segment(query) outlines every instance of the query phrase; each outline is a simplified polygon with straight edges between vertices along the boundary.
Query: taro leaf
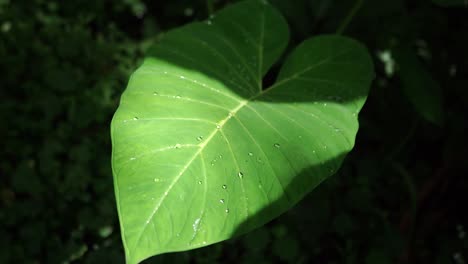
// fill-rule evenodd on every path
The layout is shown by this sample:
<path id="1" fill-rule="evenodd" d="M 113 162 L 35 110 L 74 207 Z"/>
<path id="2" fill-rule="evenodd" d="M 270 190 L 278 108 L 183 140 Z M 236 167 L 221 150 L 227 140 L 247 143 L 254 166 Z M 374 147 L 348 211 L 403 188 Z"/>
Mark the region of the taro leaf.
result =
<path id="1" fill-rule="evenodd" d="M 425 69 L 413 50 L 406 46 L 400 46 L 394 49 L 394 53 L 395 59 L 399 67 L 399 74 L 402 84 L 402 89 L 408 99 L 413 105 L 416 111 L 426 120 L 438 125 L 442 125 L 444 121 L 443 110 L 442 90 L 438 83 L 434 80 L 426 69 Z"/>
<path id="2" fill-rule="evenodd" d="M 312 189 L 338 169 L 345 154 L 352 149 L 358 126 L 357 115 L 366 98 L 373 74 L 372 62 L 365 48 L 351 39 L 337 36 L 315 37 L 300 44 L 286 60 L 274 85 L 263 91 L 262 78 L 286 47 L 289 35 L 286 22 L 278 12 L 269 5 L 259 1 L 244 1 L 226 8 L 204 23 L 193 23 L 168 32 L 151 50 L 143 64 L 132 76 L 111 125 L 113 148 L 112 161 L 116 196 L 123 240 L 128 263 L 136 263 L 153 255 L 196 248 L 215 243 L 246 232 L 267 222 L 290 208 Z"/>

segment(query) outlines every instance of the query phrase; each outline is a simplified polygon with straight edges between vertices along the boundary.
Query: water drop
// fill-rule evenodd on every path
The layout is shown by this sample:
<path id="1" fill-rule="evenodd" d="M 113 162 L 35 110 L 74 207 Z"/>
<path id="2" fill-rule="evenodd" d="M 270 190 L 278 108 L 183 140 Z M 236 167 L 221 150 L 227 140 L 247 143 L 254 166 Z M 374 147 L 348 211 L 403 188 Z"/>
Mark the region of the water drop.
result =
<path id="1" fill-rule="evenodd" d="M 225 202 L 224 199 L 220 199 L 219 201 L 220 203 L 224 203 Z"/>
<path id="2" fill-rule="evenodd" d="M 138 120 L 138 117 L 134 117 L 133 120 Z"/>
<path id="3" fill-rule="evenodd" d="M 202 181 L 198 181 L 198 184 L 201 185 L 202 183 Z"/>
<path id="4" fill-rule="evenodd" d="M 259 163 L 263 163 L 262 159 L 259 157 L 257 159 L 258 164 Z"/>
<path id="5" fill-rule="evenodd" d="M 220 129 L 221 127 L 218 123 L 216 126 L 217 129 Z"/>
<path id="6" fill-rule="evenodd" d="M 160 182 L 160 179 L 158 178 L 154 178 L 154 182 Z"/>
<path id="7" fill-rule="evenodd" d="M 302 139 L 302 136 L 300 135 L 297 137 L 300 139 Z"/>
<path id="8" fill-rule="evenodd" d="M 220 153 L 218 157 L 220 158 L 218 159 L 220 159 L 224 158 L 223 157 Z"/>
<path id="9" fill-rule="evenodd" d="M 192 226 L 194 231 L 196 232 L 198 230 L 201 219 L 199 218 L 197 218 L 194 222 Z"/>
<path id="10" fill-rule="evenodd" d="M 238 177 L 242 179 L 244 175 L 242 172 L 239 172 L 238 175 Z"/>
<path id="11" fill-rule="evenodd" d="M 185 79 L 185 76 L 180 75 L 179 77 L 182 79 Z"/>
<path id="12" fill-rule="evenodd" d="M 174 95 L 174 98 L 179 99 L 182 97 L 180 95 L 176 95 L 175 97 Z"/>
<path id="13" fill-rule="evenodd" d="M 199 141 L 203 140 L 203 137 L 202 136 L 198 136 L 197 139 L 197 141 Z"/>
<path id="14" fill-rule="evenodd" d="M 229 213 L 229 209 L 225 209 L 225 212 L 228 213 Z"/>
<path id="15" fill-rule="evenodd" d="M 153 95 L 158 95 L 158 93 L 157 92 L 153 92 Z"/>
<path id="16" fill-rule="evenodd" d="M 131 157 L 130 160 L 136 160 L 136 157 Z"/>
<path id="17" fill-rule="evenodd" d="M 248 153 L 249 156 L 253 156 L 253 153 L 251 152 Z"/>
<path id="18" fill-rule="evenodd" d="M 207 20 L 206 23 L 207 25 L 211 25 L 212 23 L 212 21 L 211 20 Z"/>
<path id="19" fill-rule="evenodd" d="M 176 144 L 175 147 L 177 149 L 179 149 L 181 146 L 181 144 Z"/>
<path id="20" fill-rule="evenodd" d="M 279 143 L 275 143 L 274 146 L 274 147 L 279 148 L 280 148 L 280 144 Z"/>
<path id="21" fill-rule="evenodd" d="M 317 152 L 314 150 L 311 152 L 315 154 Z"/>
<path id="22" fill-rule="evenodd" d="M 227 185 L 222 185 L 223 190 L 224 189 L 227 189 Z"/>

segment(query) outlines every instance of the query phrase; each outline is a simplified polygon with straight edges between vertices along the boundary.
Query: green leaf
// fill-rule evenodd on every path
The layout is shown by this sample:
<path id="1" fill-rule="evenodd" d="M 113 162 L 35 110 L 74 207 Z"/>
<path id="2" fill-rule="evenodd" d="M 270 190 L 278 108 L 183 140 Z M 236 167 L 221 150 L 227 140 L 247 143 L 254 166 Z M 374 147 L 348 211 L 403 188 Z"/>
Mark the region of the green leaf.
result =
<path id="1" fill-rule="evenodd" d="M 402 84 L 403 91 L 408 99 L 413 105 L 416 111 L 425 119 L 435 124 L 441 125 L 444 121 L 443 110 L 442 90 L 438 83 L 433 79 L 429 73 L 423 66 L 414 52 L 408 47 L 400 46 L 394 50 L 395 59 L 399 68 L 399 74 Z"/>
<path id="2" fill-rule="evenodd" d="M 286 21 L 273 7 L 260 1 L 245 1 L 223 9 L 208 21 L 193 23 L 170 31 L 152 48 L 143 64 L 132 76 L 111 125 L 113 147 L 112 160 L 115 189 L 123 240 L 128 263 L 136 263 L 153 255 L 196 248 L 215 243 L 246 232 L 266 223 L 291 207 L 322 181 L 338 170 L 345 154 L 352 149 L 358 128 L 357 115 L 365 101 L 373 74 L 372 62 L 365 48 L 355 41 L 341 36 L 320 36 L 304 41 L 288 56 L 274 84 L 266 90 L 262 86 L 262 78 L 281 55 L 287 44 L 289 35 Z"/>

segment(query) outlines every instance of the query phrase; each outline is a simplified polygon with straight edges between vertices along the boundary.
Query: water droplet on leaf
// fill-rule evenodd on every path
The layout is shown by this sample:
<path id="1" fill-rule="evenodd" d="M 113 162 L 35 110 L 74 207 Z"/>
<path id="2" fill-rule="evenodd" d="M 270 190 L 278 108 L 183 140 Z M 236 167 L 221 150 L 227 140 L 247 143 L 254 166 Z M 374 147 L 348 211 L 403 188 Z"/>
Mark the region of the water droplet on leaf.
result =
<path id="1" fill-rule="evenodd" d="M 280 144 L 279 143 L 275 143 L 274 146 L 274 147 L 279 148 L 280 148 Z"/>
<path id="2" fill-rule="evenodd" d="M 219 201 L 220 203 L 224 203 L 225 202 L 224 199 L 220 199 Z"/>
<path id="3" fill-rule="evenodd" d="M 242 179 L 244 175 L 242 172 L 239 172 L 238 175 L 238 177 Z"/>
<path id="4" fill-rule="evenodd" d="M 222 185 L 223 190 L 224 189 L 227 189 L 227 185 Z"/>

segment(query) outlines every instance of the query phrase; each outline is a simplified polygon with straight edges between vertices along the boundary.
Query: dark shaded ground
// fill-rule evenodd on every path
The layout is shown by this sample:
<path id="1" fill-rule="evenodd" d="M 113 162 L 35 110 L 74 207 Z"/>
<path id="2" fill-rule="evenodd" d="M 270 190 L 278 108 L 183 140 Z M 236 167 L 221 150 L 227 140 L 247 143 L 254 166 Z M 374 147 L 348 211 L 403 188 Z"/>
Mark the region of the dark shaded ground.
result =
<path id="1" fill-rule="evenodd" d="M 374 57 L 378 74 L 360 118 L 361 127 L 355 149 L 346 159 L 340 172 L 326 181 L 289 212 L 265 226 L 245 236 L 197 250 L 154 257 L 145 263 L 454 263 L 459 264 L 468 262 L 467 216 L 466 211 L 468 139 L 464 136 L 468 128 L 468 7 L 443 8 L 425 0 L 366 1 L 344 33 L 365 43 Z M 109 123 L 130 74 L 138 66 L 147 47 L 163 31 L 191 21 L 206 19 L 209 9 L 204 1 L 147 1 L 133 0 L 111 1 L 88 1 L 2 0 L 0 4 L 0 135 L 3 140 L 0 161 L 0 263 L 124 263 L 114 199 L 110 163 Z M 272 1 L 288 19 L 292 33 L 291 46 L 315 34 L 335 32 L 355 1 L 288 1 Z M 213 1 L 213 9 L 219 8 L 231 1 Z M 264 81 L 271 84 L 275 72 L 274 68 Z M 392 72 L 392 57 L 395 65 Z"/>

